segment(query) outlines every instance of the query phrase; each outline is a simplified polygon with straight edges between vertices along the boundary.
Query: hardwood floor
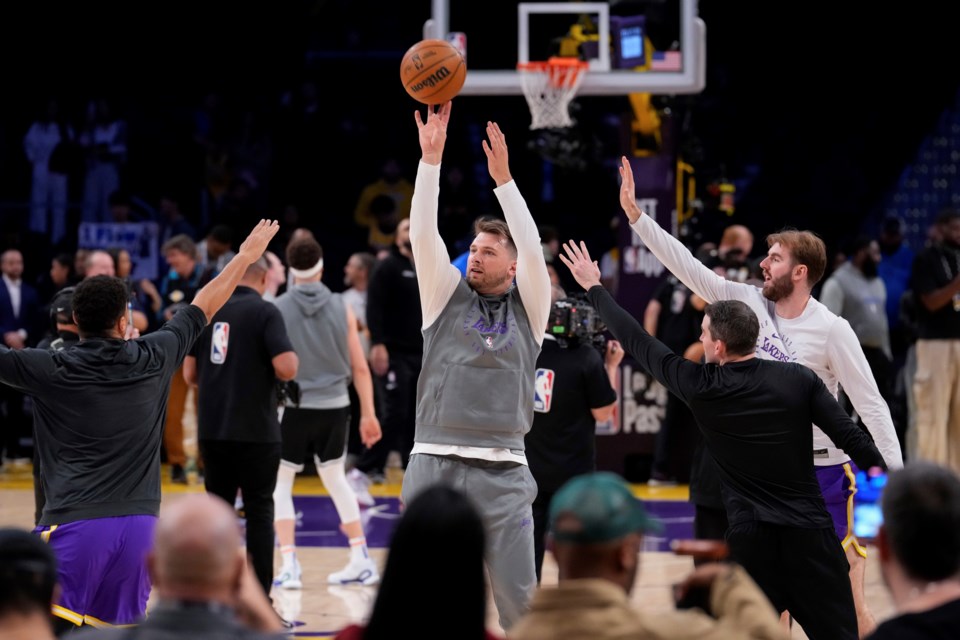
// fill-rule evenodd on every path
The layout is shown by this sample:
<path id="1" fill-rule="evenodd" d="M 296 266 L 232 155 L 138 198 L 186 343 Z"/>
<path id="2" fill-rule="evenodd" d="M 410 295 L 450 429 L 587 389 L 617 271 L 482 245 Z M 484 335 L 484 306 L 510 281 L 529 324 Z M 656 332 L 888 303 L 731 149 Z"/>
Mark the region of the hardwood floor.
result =
<path id="1" fill-rule="evenodd" d="M 296 621 L 295 634 L 300 637 L 328 638 L 346 624 L 364 619 L 376 596 L 376 587 L 333 586 L 326 583 L 326 575 L 342 568 L 347 559 L 346 541 L 339 532 L 335 513 L 317 477 L 297 477 L 295 488 L 296 505 L 301 516 L 298 528 L 298 554 L 304 571 L 302 591 L 274 590 L 272 594 L 276 608 L 285 618 Z M 643 611 L 656 612 L 672 608 L 671 587 L 692 569 L 692 560 L 660 550 L 663 541 L 651 540 L 643 554 L 641 568 L 632 595 L 633 602 Z M 0 473 L 0 526 L 33 527 L 32 477 L 28 465 L 7 468 Z M 364 511 L 372 554 L 382 568 L 386 555 L 385 541 L 388 537 L 392 520 L 396 517 L 395 499 L 399 493 L 399 471 L 388 474 L 388 482 L 370 489 L 377 501 L 377 507 Z M 892 604 L 882 583 L 875 552 L 870 552 L 866 576 L 868 600 L 878 621 L 893 614 Z M 635 493 L 654 508 L 682 507 L 687 498 L 685 487 L 662 489 L 636 485 Z M 201 487 L 187 487 L 164 482 L 163 499 L 188 491 L 201 491 Z M 556 584 L 556 567 L 548 553 L 543 571 L 543 584 Z M 490 630 L 500 631 L 493 604 L 489 609 Z M 683 515 L 669 516 L 681 532 L 685 521 Z M 807 638 L 800 628 L 793 628 L 792 638 Z"/>

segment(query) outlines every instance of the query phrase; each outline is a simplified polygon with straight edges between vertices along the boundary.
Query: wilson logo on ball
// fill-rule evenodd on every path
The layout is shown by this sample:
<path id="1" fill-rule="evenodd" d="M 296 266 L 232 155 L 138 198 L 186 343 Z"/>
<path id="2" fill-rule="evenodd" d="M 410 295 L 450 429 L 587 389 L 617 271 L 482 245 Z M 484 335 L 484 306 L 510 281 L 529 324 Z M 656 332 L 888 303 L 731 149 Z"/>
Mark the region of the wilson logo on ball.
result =
<path id="1" fill-rule="evenodd" d="M 410 90 L 413 92 L 418 92 L 425 88 L 431 88 L 433 87 L 447 78 L 451 75 L 451 71 L 446 67 L 442 67 L 422 80 L 410 86 Z"/>

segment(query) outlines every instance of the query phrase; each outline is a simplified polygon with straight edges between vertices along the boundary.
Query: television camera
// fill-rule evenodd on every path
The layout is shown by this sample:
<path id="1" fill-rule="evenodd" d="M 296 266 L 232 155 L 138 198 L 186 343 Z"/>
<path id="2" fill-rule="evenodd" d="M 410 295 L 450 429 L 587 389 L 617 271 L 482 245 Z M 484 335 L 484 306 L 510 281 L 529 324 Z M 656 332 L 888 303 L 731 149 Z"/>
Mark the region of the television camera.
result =
<path id="1" fill-rule="evenodd" d="M 562 348 L 574 347 L 580 344 L 589 344 L 595 347 L 600 353 L 601 357 L 605 356 L 606 344 L 607 340 L 604 334 L 606 327 L 600 318 L 598 311 L 588 301 L 585 294 L 580 294 L 557 300 L 553 305 L 548 326 L 547 333 L 555 337 Z"/>

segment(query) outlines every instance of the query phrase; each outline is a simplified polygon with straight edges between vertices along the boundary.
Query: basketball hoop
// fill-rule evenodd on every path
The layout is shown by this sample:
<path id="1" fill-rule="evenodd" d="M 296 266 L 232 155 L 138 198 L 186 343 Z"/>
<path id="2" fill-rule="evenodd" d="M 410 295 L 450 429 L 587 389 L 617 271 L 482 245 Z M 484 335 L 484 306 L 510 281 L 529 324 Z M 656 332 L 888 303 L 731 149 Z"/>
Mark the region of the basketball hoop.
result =
<path id="1" fill-rule="evenodd" d="M 575 58 L 563 57 L 552 57 L 545 61 L 523 62 L 517 64 L 517 70 L 521 78 L 523 91 L 533 119 L 529 129 L 558 128 L 570 127 L 573 123 L 569 116 L 568 107 L 582 82 L 588 68 L 588 63 Z"/>

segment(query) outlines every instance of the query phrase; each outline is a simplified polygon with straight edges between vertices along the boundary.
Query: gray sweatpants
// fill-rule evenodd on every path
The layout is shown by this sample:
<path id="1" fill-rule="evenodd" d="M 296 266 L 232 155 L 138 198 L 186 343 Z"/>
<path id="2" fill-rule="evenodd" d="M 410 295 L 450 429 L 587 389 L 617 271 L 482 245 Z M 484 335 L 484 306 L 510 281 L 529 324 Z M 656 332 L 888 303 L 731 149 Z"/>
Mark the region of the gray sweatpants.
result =
<path id="1" fill-rule="evenodd" d="M 410 458 L 403 480 L 401 498 L 407 504 L 421 491 L 433 484 L 440 483 L 462 491 L 471 498 L 481 513 L 486 529 L 486 563 L 501 627 L 506 631 L 526 612 L 536 586 L 532 505 L 537 493 L 537 485 L 527 466 L 432 455 L 416 454 Z"/>

